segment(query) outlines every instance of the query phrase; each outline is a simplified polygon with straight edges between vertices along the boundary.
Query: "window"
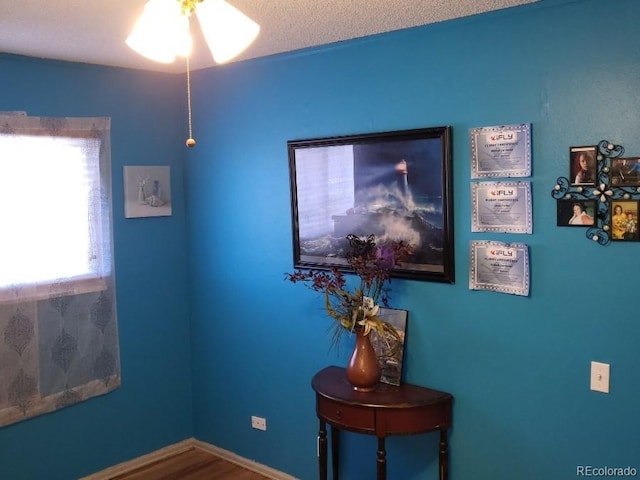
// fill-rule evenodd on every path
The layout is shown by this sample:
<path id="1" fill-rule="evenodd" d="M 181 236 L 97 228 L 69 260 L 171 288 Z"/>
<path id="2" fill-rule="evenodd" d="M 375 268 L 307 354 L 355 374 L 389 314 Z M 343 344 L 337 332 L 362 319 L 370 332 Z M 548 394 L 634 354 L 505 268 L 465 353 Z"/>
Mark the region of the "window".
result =
<path id="1" fill-rule="evenodd" d="M 0 114 L 0 360 L 0 427 L 74 404 L 111 391 L 120 386 L 120 369 L 116 302 L 111 235 L 110 119 L 106 118 L 56 118 L 30 117 L 24 114 Z"/>
<path id="2" fill-rule="evenodd" d="M 13 128 L 8 131 L 0 131 L 0 216 L 3 232 L 0 239 L 0 303 L 22 298 L 31 300 L 48 297 L 54 284 L 59 288 L 71 289 L 69 293 L 85 293 L 105 288 L 103 278 L 110 274 L 110 248 L 104 237 L 108 232 L 103 213 L 103 189 L 100 171 L 101 138 L 94 129 L 79 130 L 71 128 L 55 130 L 36 128 Z"/>

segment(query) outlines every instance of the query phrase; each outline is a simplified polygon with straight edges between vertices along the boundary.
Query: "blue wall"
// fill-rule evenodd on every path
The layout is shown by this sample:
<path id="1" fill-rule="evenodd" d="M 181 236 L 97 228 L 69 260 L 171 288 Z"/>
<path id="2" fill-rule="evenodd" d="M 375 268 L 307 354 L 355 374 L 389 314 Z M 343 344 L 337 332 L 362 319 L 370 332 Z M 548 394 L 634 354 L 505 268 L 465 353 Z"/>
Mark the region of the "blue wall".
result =
<path id="1" fill-rule="evenodd" d="M 291 234 L 286 140 L 442 125 L 453 126 L 456 285 L 393 280 L 393 306 L 409 310 L 409 332 L 406 359 L 407 381 L 453 392 L 455 400 L 450 459 L 452 480 L 572 478 L 579 464 L 640 467 L 637 399 L 640 395 L 636 286 L 639 244 L 619 243 L 602 248 L 585 239 L 582 230 L 555 227 L 556 209 L 549 193 L 557 177 L 567 174 L 568 146 L 592 144 L 604 138 L 625 146 L 630 156 L 639 155 L 640 3 L 635 0 L 545 0 L 539 4 L 304 51 L 238 63 L 194 73 L 194 133 L 199 146 L 185 151 L 182 77 L 0 55 L 0 110 L 25 110 L 34 115 L 73 116 L 112 116 L 115 245 L 123 385 L 120 390 L 67 409 L 0 429 L 0 479 L 72 479 L 192 436 L 307 480 L 316 478 L 316 421 L 310 378 L 327 364 L 345 365 L 349 347 L 329 351 L 328 323 L 317 295 L 283 281 L 283 273 L 291 270 Z M 469 129 L 479 126 L 527 122 L 533 124 L 533 186 L 534 232 L 531 236 L 470 234 Z M 531 294 L 528 298 L 468 290 L 468 244 L 476 238 L 526 242 L 531 250 Z M 174 215 L 166 218 L 123 219 L 122 165 L 171 165 Z M 437 478 L 437 438 L 426 436 L 389 439 L 389 479 Z M 367 437 L 345 434 L 343 479 L 358 480 L 374 478 L 375 442 Z M 589 392 L 589 361 L 611 363 L 611 394 Z M 250 415 L 267 417 L 267 432 L 250 428 Z"/>
<path id="2" fill-rule="evenodd" d="M 18 110 L 41 116 L 111 116 L 115 260 L 122 373 L 122 387 L 112 393 L 54 413 L 0 428 L 0 478 L 8 480 L 70 480 L 190 437 L 192 433 L 192 419 L 186 241 L 183 161 L 183 115 L 181 111 L 183 83 L 179 77 L 76 64 L 52 62 L 0 54 L 0 111 Z M 124 219 L 122 169 L 123 165 L 171 165 L 174 216 L 161 218 Z"/>
<path id="3" fill-rule="evenodd" d="M 639 155 L 640 3 L 634 0 L 545 1 L 535 5 L 197 72 L 194 77 L 196 149 L 187 153 L 186 167 L 189 240 L 192 257 L 192 345 L 196 437 L 304 479 L 316 478 L 316 424 L 310 379 L 317 370 L 329 364 L 345 364 L 348 350 L 329 351 L 328 325 L 319 296 L 283 281 L 283 273 L 291 270 L 291 234 L 287 140 L 442 125 L 453 126 L 456 285 L 394 280 L 393 306 L 410 310 L 406 365 L 407 380 L 454 393 L 454 425 L 451 435 L 451 479 L 572 479 L 579 464 L 640 467 L 637 400 L 640 396 L 637 286 L 640 244 L 622 243 L 601 247 L 586 239 L 582 229 L 556 228 L 556 204 L 549 194 L 558 176 L 568 174 L 568 148 L 607 139 L 625 146 L 629 155 Z M 530 122 L 533 127 L 533 235 L 471 234 L 470 229 L 470 127 Z M 531 251 L 531 293 L 529 298 L 468 290 L 469 241 L 485 239 L 526 242 Z M 437 478 L 437 440 L 427 435 L 417 438 L 393 438 L 389 442 L 390 479 Z M 368 437 L 346 436 L 344 479 L 374 479 L 375 443 Z M 611 363 L 611 394 L 589 391 L 590 360 Z M 267 417 L 267 433 L 250 429 L 250 415 Z"/>

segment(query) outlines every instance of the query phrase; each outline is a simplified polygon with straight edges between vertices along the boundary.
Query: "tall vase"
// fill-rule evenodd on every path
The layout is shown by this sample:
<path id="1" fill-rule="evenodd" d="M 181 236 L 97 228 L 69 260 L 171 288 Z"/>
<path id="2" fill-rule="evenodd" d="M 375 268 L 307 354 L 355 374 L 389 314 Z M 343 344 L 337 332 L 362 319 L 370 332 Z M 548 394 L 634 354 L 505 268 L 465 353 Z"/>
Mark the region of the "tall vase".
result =
<path id="1" fill-rule="evenodd" d="M 369 335 L 364 335 L 363 330 L 356 330 L 356 340 L 354 350 L 349 361 L 346 369 L 347 379 L 353 386 L 355 390 L 365 392 L 374 390 L 379 382 L 381 374 L 381 370 L 376 353 L 370 341 Z"/>

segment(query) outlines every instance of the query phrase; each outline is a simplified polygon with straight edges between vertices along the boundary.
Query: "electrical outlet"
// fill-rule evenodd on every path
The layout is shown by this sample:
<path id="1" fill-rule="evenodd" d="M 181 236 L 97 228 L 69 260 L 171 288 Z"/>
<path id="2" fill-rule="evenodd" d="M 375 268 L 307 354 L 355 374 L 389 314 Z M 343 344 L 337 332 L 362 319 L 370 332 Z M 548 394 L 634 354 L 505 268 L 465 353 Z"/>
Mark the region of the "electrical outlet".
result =
<path id="1" fill-rule="evenodd" d="M 591 364 L 591 369 L 590 384 L 591 390 L 605 393 L 609 393 L 609 385 L 610 365 L 608 364 L 592 361 Z"/>
<path id="2" fill-rule="evenodd" d="M 255 416 L 252 416 L 251 419 L 252 428 L 264 431 L 268 430 L 267 429 L 266 422 L 266 418 L 259 417 Z"/>

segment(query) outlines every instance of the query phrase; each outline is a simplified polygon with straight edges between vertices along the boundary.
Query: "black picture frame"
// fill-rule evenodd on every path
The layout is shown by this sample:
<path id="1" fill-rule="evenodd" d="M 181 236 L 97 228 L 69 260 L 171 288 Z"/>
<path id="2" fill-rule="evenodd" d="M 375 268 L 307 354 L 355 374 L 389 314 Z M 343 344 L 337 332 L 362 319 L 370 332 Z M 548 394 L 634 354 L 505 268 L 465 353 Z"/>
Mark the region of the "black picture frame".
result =
<path id="1" fill-rule="evenodd" d="M 615 187 L 633 186 L 640 187 L 640 157 L 627 157 L 623 158 L 616 158 L 611 160 L 611 185 Z"/>
<path id="2" fill-rule="evenodd" d="M 574 146 L 570 148 L 569 156 L 570 160 L 570 183 L 575 186 L 588 185 L 595 185 L 597 178 L 597 146 Z"/>
<path id="3" fill-rule="evenodd" d="M 574 199 L 570 200 L 557 200 L 557 226 L 574 227 L 591 227 L 595 225 L 597 221 L 597 200 L 579 200 Z"/>
<path id="4" fill-rule="evenodd" d="M 454 283 L 453 203 L 452 184 L 452 130 L 450 126 L 442 126 L 409 130 L 287 141 L 290 175 L 293 248 L 294 268 L 330 269 L 334 267 L 348 272 L 348 267 L 345 257 L 349 249 L 347 234 L 364 236 L 373 234 L 380 246 L 389 241 L 407 240 L 414 248 L 413 255 L 392 271 L 392 276 L 419 280 Z"/>
<path id="5" fill-rule="evenodd" d="M 610 228 L 612 241 L 639 241 L 638 230 L 639 204 L 639 200 L 615 200 L 611 202 L 611 209 Z"/>

